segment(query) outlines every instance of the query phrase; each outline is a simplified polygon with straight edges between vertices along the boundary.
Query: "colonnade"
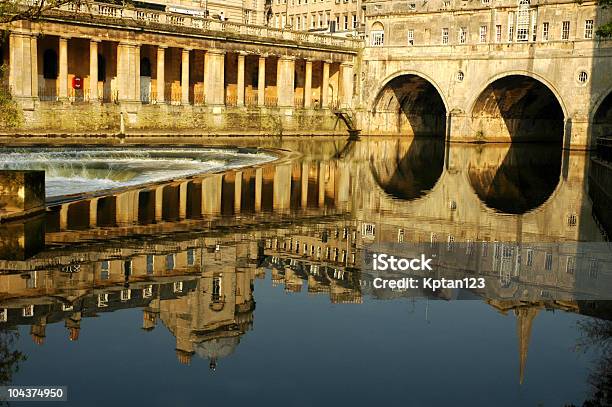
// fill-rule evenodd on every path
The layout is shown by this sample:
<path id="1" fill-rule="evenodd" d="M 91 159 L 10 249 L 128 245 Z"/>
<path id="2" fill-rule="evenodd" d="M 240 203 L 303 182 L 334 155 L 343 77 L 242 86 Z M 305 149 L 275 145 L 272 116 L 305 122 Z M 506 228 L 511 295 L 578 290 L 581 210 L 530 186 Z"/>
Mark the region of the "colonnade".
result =
<path id="1" fill-rule="evenodd" d="M 63 36 L 51 36 L 39 37 L 36 33 L 11 31 L 9 38 L 9 83 L 13 94 L 19 101 L 74 101 L 74 89 L 78 89 L 81 95 L 79 101 L 137 104 L 146 103 L 186 105 L 271 107 L 312 109 L 317 108 L 348 108 L 352 106 L 354 74 L 352 62 L 335 62 L 331 60 L 318 60 L 288 54 L 289 50 L 279 47 L 276 53 L 258 54 L 246 51 L 209 48 L 181 47 L 125 41 L 114 42 L 92 38 L 71 38 Z"/>

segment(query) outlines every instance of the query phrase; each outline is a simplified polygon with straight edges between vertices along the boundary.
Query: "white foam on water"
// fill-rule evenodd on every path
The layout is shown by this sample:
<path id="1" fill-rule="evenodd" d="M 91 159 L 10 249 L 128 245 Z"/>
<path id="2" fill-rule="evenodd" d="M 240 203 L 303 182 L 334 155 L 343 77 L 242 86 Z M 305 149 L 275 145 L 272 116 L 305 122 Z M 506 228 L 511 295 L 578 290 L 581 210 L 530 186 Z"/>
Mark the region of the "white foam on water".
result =
<path id="1" fill-rule="evenodd" d="M 133 148 L 115 149 L 111 148 L 78 150 L 69 148 L 60 150 L 54 149 L 28 149 L 10 150 L 0 153 L 0 169 L 27 170 L 44 170 L 46 174 L 46 196 L 50 197 L 87 192 L 91 192 L 187 177 L 208 172 L 218 171 L 273 161 L 275 156 L 265 153 L 244 153 L 228 149 L 194 148 L 165 149 L 161 148 L 143 149 Z"/>

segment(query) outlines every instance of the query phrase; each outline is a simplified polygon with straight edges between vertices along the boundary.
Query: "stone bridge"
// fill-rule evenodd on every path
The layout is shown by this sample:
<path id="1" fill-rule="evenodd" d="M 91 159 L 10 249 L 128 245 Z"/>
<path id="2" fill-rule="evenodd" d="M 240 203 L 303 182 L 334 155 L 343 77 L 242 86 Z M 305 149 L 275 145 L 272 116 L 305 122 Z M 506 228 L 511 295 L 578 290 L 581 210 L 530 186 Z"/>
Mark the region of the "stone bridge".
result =
<path id="1" fill-rule="evenodd" d="M 561 142 L 568 148 L 589 148 L 596 137 L 612 133 L 612 42 L 596 38 L 594 28 L 612 18 L 610 11 L 599 8 L 591 1 L 582 2 L 562 1 L 551 4 L 533 1 L 464 2 L 460 4 L 433 0 L 408 9 L 404 4 L 372 1 L 368 3 L 367 24 L 369 41 L 362 55 L 359 89 L 363 131 L 370 134 L 393 134 L 436 135 L 454 141 L 492 141 L 541 140 Z"/>

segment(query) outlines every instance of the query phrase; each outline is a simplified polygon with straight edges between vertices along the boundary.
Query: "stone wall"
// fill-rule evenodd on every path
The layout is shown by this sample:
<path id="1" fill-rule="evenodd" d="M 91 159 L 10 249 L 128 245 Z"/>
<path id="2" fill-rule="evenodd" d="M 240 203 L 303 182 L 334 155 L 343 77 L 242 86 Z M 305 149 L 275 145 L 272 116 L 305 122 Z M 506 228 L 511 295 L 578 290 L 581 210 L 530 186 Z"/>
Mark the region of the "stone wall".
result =
<path id="1" fill-rule="evenodd" d="M 32 111 L 25 111 L 25 124 L 20 128 L 4 131 L 7 136 L 36 134 L 120 134 L 122 118 L 125 134 L 156 133 L 167 134 L 186 133 L 194 135 L 272 135 L 295 134 L 315 135 L 346 134 L 346 126 L 328 109 L 300 109 L 225 107 L 155 105 L 123 106 L 116 104 L 104 104 L 47 102 L 41 103 Z"/>

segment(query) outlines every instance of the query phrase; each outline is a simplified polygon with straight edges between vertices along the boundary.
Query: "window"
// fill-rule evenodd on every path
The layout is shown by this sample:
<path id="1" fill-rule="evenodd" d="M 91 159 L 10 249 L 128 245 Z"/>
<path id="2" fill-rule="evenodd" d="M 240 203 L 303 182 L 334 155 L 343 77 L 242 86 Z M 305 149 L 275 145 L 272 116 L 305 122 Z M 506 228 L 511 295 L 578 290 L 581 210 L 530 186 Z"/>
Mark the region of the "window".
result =
<path id="1" fill-rule="evenodd" d="M 101 262 L 101 273 L 100 278 L 103 280 L 108 280 L 110 276 L 109 270 L 110 266 L 109 261 L 106 260 Z"/>
<path id="2" fill-rule="evenodd" d="M 537 36 L 537 9 L 532 9 L 530 10 L 531 20 L 531 25 L 532 41 L 536 42 Z"/>
<path id="3" fill-rule="evenodd" d="M 154 256 L 152 255 L 147 255 L 146 266 L 146 271 L 148 275 L 153 274 L 154 270 Z"/>
<path id="4" fill-rule="evenodd" d="M 175 256 L 174 254 L 170 254 L 166 256 L 166 270 L 173 270 L 175 267 Z"/>
<path id="5" fill-rule="evenodd" d="M 408 45 L 414 45 L 414 30 L 412 29 L 408 29 L 407 34 L 407 39 Z"/>
<path id="6" fill-rule="evenodd" d="M 529 6 L 529 0 L 520 0 L 517 13 L 517 34 L 516 38 L 517 42 L 524 42 L 529 40 L 530 13 Z"/>
<path id="7" fill-rule="evenodd" d="M 315 28 L 316 24 L 315 26 L 315 14 L 312 14 L 311 17 L 311 22 L 310 26 L 311 28 Z"/>
<path id="8" fill-rule="evenodd" d="M 344 30 L 348 30 L 349 26 L 348 28 L 348 15 L 345 15 L 343 20 L 344 22 Z"/>
<path id="9" fill-rule="evenodd" d="M 500 25 L 496 25 L 496 33 L 495 42 L 497 43 L 501 43 L 502 41 L 502 26 Z"/>
<path id="10" fill-rule="evenodd" d="M 404 229 L 398 229 L 398 233 L 397 240 L 400 244 L 401 243 L 404 241 L 404 236 L 405 234 Z"/>
<path id="11" fill-rule="evenodd" d="M 551 253 L 546 253 L 545 258 L 545 270 L 549 271 L 553 269 L 552 268 L 553 257 Z"/>
<path id="12" fill-rule="evenodd" d="M 447 44 L 449 43 L 449 28 L 442 28 L 442 44 L 446 45 Z"/>
<path id="13" fill-rule="evenodd" d="M 23 317 L 32 317 L 34 314 L 34 305 L 28 305 L 24 307 L 23 306 L 22 313 Z"/>
<path id="14" fill-rule="evenodd" d="M 549 22 L 544 22 L 542 28 L 542 41 L 548 41 L 549 39 Z"/>
<path id="15" fill-rule="evenodd" d="M 533 264 L 533 249 L 527 249 L 526 254 L 526 266 L 531 267 Z"/>
<path id="16" fill-rule="evenodd" d="M 221 287 L 222 283 L 221 278 L 220 276 L 214 276 L 212 282 L 212 299 L 215 303 L 216 302 L 220 301 L 221 297 Z"/>
<path id="17" fill-rule="evenodd" d="M 509 12 L 508 15 L 508 42 L 513 42 L 514 38 L 514 23 L 515 13 L 513 12 Z"/>
<path id="18" fill-rule="evenodd" d="M 148 298 L 152 297 L 153 287 L 152 285 L 148 285 L 147 287 L 143 288 L 142 293 L 142 297 L 144 298 Z"/>
<path id="19" fill-rule="evenodd" d="M 183 291 L 183 282 L 181 281 L 177 281 L 179 282 L 174 282 L 173 287 L 173 292 L 175 293 L 179 293 Z"/>
<path id="20" fill-rule="evenodd" d="M 408 9 L 412 11 L 416 10 L 416 3 L 409 3 L 408 5 Z"/>
<path id="21" fill-rule="evenodd" d="M 127 279 L 132 273 L 132 262 L 131 260 L 127 260 L 125 261 L 124 262 L 123 268 L 124 270 L 124 275 Z"/>
<path id="22" fill-rule="evenodd" d="M 458 71 L 456 75 L 456 79 L 458 82 L 462 82 L 464 79 L 464 73 L 462 71 Z"/>
<path id="23" fill-rule="evenodd" d="M 444 2 L 443 0 L 443 9 L 449 9 L 451 5 L 451 2 L 449 0 L 445 0 Z"/>
<path id="24" fill-rule="evenodd" d="M 569 274 L 574 274 L 575 272 L 575 257 L 571 256 L 570 255 L 567 259 L 566 266 L 566 272 Z"/>
<path id="25" fill-rule="evenodd" d="M 320 12 L 318 15 L 318 26 L 319 28 L 323 27 L 323 16 Z"/>
<path id="26" fill-rule="evenodd" d="M 458 42 L 461 44 L 465 44 L 467 40 L 467 27 L 460 27 L 458 37 Z"/>
<path id="27" fill-rule="evenodd" d="M 564 40 L 569 40 L 570 26 L 570 22 L 568 21 L 563 21 L 562 24 L 562 28 L 561 39 Z"/>
<path id="28" fill-rule="evenodd" d="M 490 4 L 490 0 L 482 0 L 482 4 L 484 5 L 488 5 Z"/>
<path id="29" fill-rule="evenodd" d="M 194 249 L 188 249 L 187 252 L 187 262 L 188 266 L 193 266 L 195 263 L 195 253 Z"/>
<path id="30" fill-rule="evenodd" d="M 358 26 L 357 16 L 358 15 L 354 14 L 352 16 L 352 25 L 353 29 L 356 29 Z"/>
<path id="31" fill-rule="evenodd" d="M 300 30 L 301 26 L 301 19 L 298 15 L 296 18 L 296 22 L 295 26 L 296 30 Z"/>
<path id="32" fill-rule="evenodd" d="M 375 231 L 376 227 L 375 224 L 369 223 L 364 223 L 362 227 L 363 228 L 362 233 L 363 235 L 367 237 L 367 236 L 371 237 L 375 236 Z"/>
<path id="33" fill-rule="evenodd" d="M 579 83 L 584 84 L 586 83 L 588 79 L 588 75 L 586 71 L 582 71 L 578 73 L 578 78 L 577 78 Z M 576 224 L 576 215 L 571 215 L 568 219 L 568 226 L 575 226 Z"/>
<path id="34" fill-rule="evenodd" d="M 480 37 L 479 35 L 480 41 L 480 43 L 486 43 L 487 41 L 487 31 L 488 27 L 486 26 L 480 26 L 480 32 L 479 30 Z"/>
<path id="35" fill-rule="evenodd" d="M 593 38 L 593 34 L 594 22 L 593 20 L 586 20 L 585 23 L 584 38 L 587 39 L 591 39 Z"/>
<path id="36" fill-rule="evenodd" d="M 597 278 L 598 270 L 598 263 L 597 259 L 592 259 L 590 260 L 589 269 L 589 277 L 595 279 Z"/>
<path id="37" fill-rule="evenodd" d="M 99 308 L 108 306 L 108 294 L 106 293 L 102 294 L 99 294 L 98 296 L 98 300 L 97 304 Z"/>
<path id="38" fill-rule="evenodd" d="M 383 46 L 384 44 L 384 32 L 382 31 L 372 31 L 371 34 L 371 45 L 374 46 Z"/>
<path id="39" fill-rule="evenodd" d="M 127 301 L 131 299 L 131 289 L 122 289 L 120 293 L 120 300 L 123 301 Z"/>

